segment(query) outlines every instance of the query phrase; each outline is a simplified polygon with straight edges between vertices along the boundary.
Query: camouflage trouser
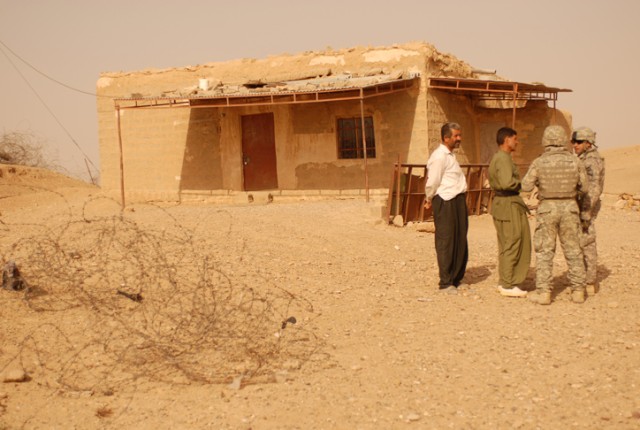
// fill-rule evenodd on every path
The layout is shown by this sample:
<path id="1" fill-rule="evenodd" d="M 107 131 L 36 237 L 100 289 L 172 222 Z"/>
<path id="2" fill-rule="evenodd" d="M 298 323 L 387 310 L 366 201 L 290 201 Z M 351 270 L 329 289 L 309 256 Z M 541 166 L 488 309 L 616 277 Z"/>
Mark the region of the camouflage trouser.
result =
<path id="1" fill-rule="evenodd" d="M 582 249 L 580 245 L 580 222 L 577 203 L 573 200 L 543 200 L 538 208 L 536 218 L 536 229 L 534 235 L 534 245 L 536 253 L 536 288 L 541 291 L 552 291 L 551 283 L 554 257 L 556 248 L 556 238 L 559 237 L 568 267 L 568 276 L 572 290 L 583 290 L 585 286 L 585 269 Z"/>
<path id="2" fill-rule="evenodd" d="M 597 280 L 597 257 L 596 240 L 595 219 L 592 219 L 587 232 L 581 231 L 580 241 L 584 256 L 584 261 L 586 273 L 586 284 L 595 284 Z"/>

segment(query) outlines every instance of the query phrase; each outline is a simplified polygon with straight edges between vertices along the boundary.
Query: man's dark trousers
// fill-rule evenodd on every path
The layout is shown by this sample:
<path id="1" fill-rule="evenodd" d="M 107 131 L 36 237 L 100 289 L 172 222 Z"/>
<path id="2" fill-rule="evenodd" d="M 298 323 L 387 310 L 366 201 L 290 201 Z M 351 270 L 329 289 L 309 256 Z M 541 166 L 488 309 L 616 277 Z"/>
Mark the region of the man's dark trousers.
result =
<path id="1" fill-rule="evenodd" d="M 458 287 L 465 273 L 468 257 L 467 233 L 468 229 L 468 216 L 465 193 L 461 193 L 447 202 L 437 195 L 432 199 L 432 204 L 435 228 L 435 247 L 437 255 L 440 279 L 439 288 L 446 288 L 452 285 Z"/>

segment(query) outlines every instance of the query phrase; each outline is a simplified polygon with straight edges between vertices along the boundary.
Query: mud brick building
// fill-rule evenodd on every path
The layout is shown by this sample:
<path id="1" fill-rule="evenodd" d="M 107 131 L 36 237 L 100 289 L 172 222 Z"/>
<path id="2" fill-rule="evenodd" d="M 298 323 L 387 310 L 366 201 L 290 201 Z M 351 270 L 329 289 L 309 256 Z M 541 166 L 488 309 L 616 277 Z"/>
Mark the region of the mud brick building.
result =
<path id="1" fill-rule="evenodd" d="M 455 121 L 463 126 L 463 144 L 458 156 L 461 163 L 488 163 L 496 149 L 495 132 L 504 125 L 515 127 L 523 144 L 515 156 L 516 163 L 527 164 L 541 152 L 540 140 L 545 126 L 554 123 L 570 128 L 571 116 L 556 109 L 558 93 L 570 90 L 506 80 L 491 71 L 475 70 L 472 66 L 423 42 L 381 47 L 363 47 L 213 63 L 179 68 L 101 74 L 97 84 L 102 190 L 128 201 L 210 199 L 223 201 L 252 193 L 268 193 L 275 198 L 321 196 L 387 196 L 394 163 L 425 164 L 429 154 L 440 142 L 439 130 L 444 121 Z"/>

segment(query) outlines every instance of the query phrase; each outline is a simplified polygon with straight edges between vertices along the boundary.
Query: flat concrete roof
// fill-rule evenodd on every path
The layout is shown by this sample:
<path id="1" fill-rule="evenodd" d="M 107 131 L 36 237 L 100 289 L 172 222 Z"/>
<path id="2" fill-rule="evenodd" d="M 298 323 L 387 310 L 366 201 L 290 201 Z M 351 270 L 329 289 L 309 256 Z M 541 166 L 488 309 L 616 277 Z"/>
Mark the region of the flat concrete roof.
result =
<path id="1" fill-rule="evenodd" d="M 165 107 L 186 107 L 195 108 L 222 107 L 310 103 L 365 99 L 377 96 L 395 93 L 409 89 L 419 80 L 419 75 L 415 74 L 404 75 L 397 74 L 393 75 L 378 75 L 362 77 L 353 77 L 346 75 L 324 77 L 295 81 L 272 83 L 263 83 L 254 81 L 241 85 L 226 86 L 222 85 L 212 89 L 195 89 L 189 94 L 165 94 L 152 96 L 134 95 L 130 97 L 113 99 L 117 107 L 123 109 Z"/>

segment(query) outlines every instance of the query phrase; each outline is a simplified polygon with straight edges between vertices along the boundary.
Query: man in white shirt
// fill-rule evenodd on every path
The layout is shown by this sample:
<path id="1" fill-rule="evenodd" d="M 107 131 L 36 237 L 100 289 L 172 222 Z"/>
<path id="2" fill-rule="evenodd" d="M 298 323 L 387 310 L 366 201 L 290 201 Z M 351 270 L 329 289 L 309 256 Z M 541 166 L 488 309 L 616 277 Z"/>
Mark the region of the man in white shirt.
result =
<path id="1" fill-rule="evenodd" d="M 468 221 L 468 214 L 466 202 L 466 195 L 467 185 L 465 176 L 452 151 L 461 145 L 461 125 L 451 122 L 443 125 L 441 129 L 442 144 L 431 154 L 427 163 L 427 180 L 425 188 L 425 208 L 432 208 L 433 212 L 435 228 L 435 246 L 439 270 L 439 290 L 450 293 L 457 293 L 457 288 L 460 284 L 465 272 L 468 258 L 468 245 L 467 241 Z"/>

